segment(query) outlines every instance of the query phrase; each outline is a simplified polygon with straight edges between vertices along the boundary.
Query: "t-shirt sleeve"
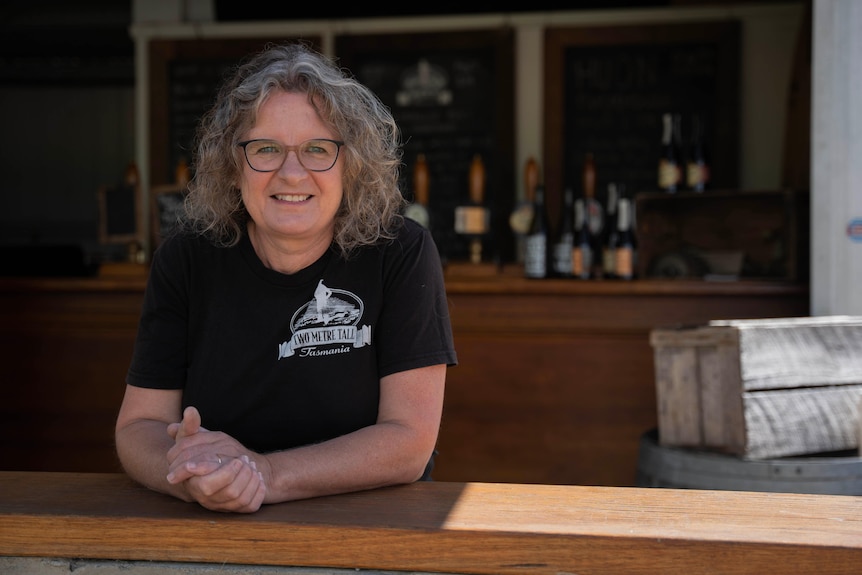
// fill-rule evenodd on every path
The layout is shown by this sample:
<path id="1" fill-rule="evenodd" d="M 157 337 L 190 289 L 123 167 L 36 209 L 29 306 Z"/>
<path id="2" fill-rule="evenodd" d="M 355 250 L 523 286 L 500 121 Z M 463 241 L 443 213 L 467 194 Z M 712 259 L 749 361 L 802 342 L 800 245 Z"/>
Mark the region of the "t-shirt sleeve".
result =
<path id="1" fill-rule="evenodd" d="M 144 298 L 132 360 L 126 378 L 126 383 L 133 386 L 160 389 L 182 389 L 185 384 L 188 357 L 187 342 L 189 306 L 188 290 L 189 280 L 187 251 L 183 244 L 189 240 L 179 236 L 174 236 L 165 241 L 154 253 Z"/>
<path id="2" fill-rule="evenodd" d="M 452 366 L 457 364 L 448 305 L 439 253 L 431 235 L 427 230 L 408 220 L 403 233 L 387 250 L 384 269 L 384 302 L 378 332 L 380 339 L 380 375 L 384 376 L 401 371 L 441 364 Z"/>

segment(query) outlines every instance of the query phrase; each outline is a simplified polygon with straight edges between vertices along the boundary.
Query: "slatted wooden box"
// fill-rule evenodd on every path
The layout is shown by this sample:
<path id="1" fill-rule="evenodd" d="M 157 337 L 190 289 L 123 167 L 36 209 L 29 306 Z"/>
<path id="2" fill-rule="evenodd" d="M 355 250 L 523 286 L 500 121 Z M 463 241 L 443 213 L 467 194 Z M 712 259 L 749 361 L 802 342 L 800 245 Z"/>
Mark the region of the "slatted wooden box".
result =
<path id="1" fill-rule="evenodd" d="M 650 339 L 654 352 L 659 440 L 660 445 L 704 448 L 738 455 L 750 460 L 847 450 L 859 447 L 860 403 L 862 399 L 862 317 L 846 316 L 714 321 L 701 326 L 653 329 Z"/>

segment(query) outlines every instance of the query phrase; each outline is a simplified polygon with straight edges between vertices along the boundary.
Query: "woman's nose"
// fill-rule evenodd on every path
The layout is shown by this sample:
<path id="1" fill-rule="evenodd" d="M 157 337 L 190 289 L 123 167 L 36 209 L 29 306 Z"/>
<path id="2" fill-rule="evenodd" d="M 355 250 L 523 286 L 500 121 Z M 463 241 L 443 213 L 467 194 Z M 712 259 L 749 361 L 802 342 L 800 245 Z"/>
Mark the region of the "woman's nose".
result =
<path id="1" fill-rule="evenodd" d="M 279 173 L 290 174 L 303 173 L 307 173 L 307 171 L 299 159 L 298 153 L 294 150 L 287 150 L 284 160 L 279 170 Z"/>

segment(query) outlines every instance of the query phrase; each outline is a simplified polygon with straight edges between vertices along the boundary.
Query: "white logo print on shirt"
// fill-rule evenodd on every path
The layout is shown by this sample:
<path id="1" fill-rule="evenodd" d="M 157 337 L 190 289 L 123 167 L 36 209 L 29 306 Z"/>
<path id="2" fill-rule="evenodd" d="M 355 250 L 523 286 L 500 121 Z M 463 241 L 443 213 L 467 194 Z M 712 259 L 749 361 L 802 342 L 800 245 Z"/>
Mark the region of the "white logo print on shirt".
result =
<path id="1" fill-rule="evenodd" d="M 311 357 L 347 353 L 353 348 L 361 347 L 371 343 L 371 326 L 357 326 L 363 314 L 364 305 L 361 299 L 351 292 L 327 287 L 320 279 L 314 294 L 314 298 L 296 311 L 291 320 L 292 338 L 278 345 L 278 360 L 295 355 L 302 357 Z"/>

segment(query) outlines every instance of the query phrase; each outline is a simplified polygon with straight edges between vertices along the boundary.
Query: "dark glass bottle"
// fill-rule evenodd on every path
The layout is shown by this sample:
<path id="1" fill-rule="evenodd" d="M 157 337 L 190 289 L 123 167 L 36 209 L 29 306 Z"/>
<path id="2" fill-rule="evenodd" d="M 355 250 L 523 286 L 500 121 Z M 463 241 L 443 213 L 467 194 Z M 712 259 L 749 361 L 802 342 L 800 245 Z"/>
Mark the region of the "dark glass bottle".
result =
<path id="1" fill-rule="evenodd" d="M 538 162 L 531 156 L 526 162 L 524 169 L 524 197 L 518 204 L 510 215 L 509 220 L 510 227 L 515 234 L 517 254 L 516 258 L 518 262 L 523 262 L 525 248 L 524 244 L 526 235 L 528 233 L 533 217 L 535 194 L 535 189 L 538 184 Z"/>
<path id="2" fill-rule="evenodd" d="M 553 248 L 553 272 L 556 277 L 569 278 L 573 275 L 572 256 L 572 249 L 574 245 L 575 230 L 574 221 L 574 205 L 573 190 L 569 187 L 565 187 L 564 193 L 557 238 Z"/>
<path id="3" fill-rule="evenodd" d="M 614 279 L 616 275 L 615 251 L 618 240 L 617 221 L 617 207 L 619 195 L 619 189 L 623 185 L 611 182 L 608 186 L 607 198 L 605 204 L 605 221 L 602 232 L 602 259 L 603 277 L 606 279 Z"/>
<path id="4" fill-rule="evenodd" d="M 429 230 L 431 225 L 428 207 L 429 183 L 429 171 L 427 162 L 424 153 L 419 153 L 414 165 L 413 180 L 413 187 L 414 197 L 412 202 L 406 206 L 404 215 L 416 221 Z"/>
<path id="5" fill-rule="evenodd" d="M 490 229 L 490 210 L 484 203 L 486 178 L 485 167 L 481 155 L 475 154 L 470 164 L 468 176 L 469 204 L 455 207 L 455 215 L 454 228 L 455 232 L 469 238 L 469 250 L 471 263 L 480 263 L 484 261 L 483 248 L 484 239 L 488 236 Z"/>
<path id="6" fill-rule="evenodd" d="M 679 127 L 678 116 L 666 112 L 662 117 L 662 126 L 661 147 L 658 164 L 658 189 L 670 193 L 676 193 L 680 188 L 682 176 L 682 169 L 678 138 Z"/>
<path id="7" fill-rule="evenodd" d="M 705 138 L 704 127 L 702 119 L 699 115 L 695 115 L 692 119 L 690 140 L 687 160 L 686 181 L 687 188 L 695 192 L 702 192 L 707 189 L 710 177 L 710 167 L 706 156 L 704 140 Z"/>
<path id="8" fill-rule="evenodd" d="M 588 225 L 591 241 L 591 256 L 588 273 L 590 278 L 601 278 L 603 274 L 603 267 L 601 241 L 604 224 L 604 209 L 596 196 L 596 167 L 593 154 L 587 153 L 583 169 L 583 186 L 584 212 L 585 221 Z"/>
<path id="9" fill-rule="evenodd" d="M 624 280 L 632 280 L 635 276 L 637 245 L 633 225 L 632 203 L 628 198 L 620 197 L 618 204 L 617 227 L 618 235 L 618 240 L 615 252 L 615 277 Z"/>
<path id="10" fill-rule="evenodd" d="M 590 228 L 586 212 L 585 202 L 584 198 L 578 198 L 575 203 L 575 209 L 576 233 L 574 245 L 572 252 L 573 276 L 578 279 L 591 279 L 593 276 L 594 248 L 594 238 Z"/>
<path id="11" fill-rule="evenodd" d="M 535 187 L 533 218 L 529 230 L 525 238 L 524 273 L 527 278 L 540 279 L 548 277 L 551 269 L 549 259 L 549 236 L 550 230 L 545 200 L 545 193 L 544 186 L 540 184 Z"/>

